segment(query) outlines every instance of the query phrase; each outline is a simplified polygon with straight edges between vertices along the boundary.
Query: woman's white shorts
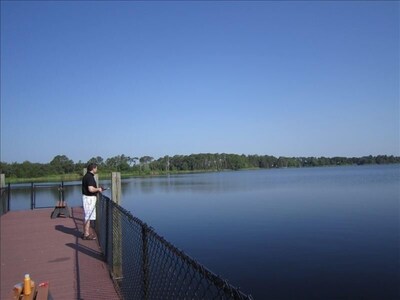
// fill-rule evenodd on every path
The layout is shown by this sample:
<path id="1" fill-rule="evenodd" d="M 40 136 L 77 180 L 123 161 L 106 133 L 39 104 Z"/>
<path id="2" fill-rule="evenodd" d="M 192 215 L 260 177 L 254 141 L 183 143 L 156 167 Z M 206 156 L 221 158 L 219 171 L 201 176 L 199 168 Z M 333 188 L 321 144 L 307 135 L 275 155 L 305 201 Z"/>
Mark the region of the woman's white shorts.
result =
<path id="1" fill-rule="evenodd" d="M 96 220 L 96 205 L 97 197 L 95 196 L 91 196 L 83 195 L 82 199 L 83 203 L 84 215 L 85 222 L 89 220 Z"/>

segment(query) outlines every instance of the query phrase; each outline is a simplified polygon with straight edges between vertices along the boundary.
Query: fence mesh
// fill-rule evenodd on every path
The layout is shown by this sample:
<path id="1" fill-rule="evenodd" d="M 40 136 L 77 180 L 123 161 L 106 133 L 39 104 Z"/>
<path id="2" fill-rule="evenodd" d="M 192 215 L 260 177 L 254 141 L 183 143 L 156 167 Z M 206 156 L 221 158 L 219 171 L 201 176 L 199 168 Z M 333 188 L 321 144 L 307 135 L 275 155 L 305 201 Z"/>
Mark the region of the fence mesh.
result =
<path id="1" fill-rule="evenodd" d="M 166 299 L 253 299 L 204 267 L 160 236 L 150 227 L 121 207 L 113 202 L 109 198 L 102 195 L 98 201 L 97 214 L 97 227 L 100 245 L 105 256 L 113 278 L 123 299 Z"/>

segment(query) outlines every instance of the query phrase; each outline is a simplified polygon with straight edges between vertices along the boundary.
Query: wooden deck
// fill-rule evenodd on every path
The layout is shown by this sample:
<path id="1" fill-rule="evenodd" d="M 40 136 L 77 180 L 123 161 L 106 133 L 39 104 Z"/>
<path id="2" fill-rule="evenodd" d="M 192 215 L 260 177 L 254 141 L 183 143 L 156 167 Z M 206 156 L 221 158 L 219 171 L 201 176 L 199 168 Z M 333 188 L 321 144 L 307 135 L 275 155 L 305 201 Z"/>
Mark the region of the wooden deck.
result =
<path id="1" fill-rule="evenodd" d="M 1 230 L 0 241 L 1 267 L 0 271 L 1 285 L 0 299 L 9 299 L 13 287 L 17 282 L 22 282 L 25 273 L 29 273 L 36 284 L 43 282 L 49 282 L 49 290 L 52 299 L 59 300 L 83 299 L 87 300 L 94 299 L 120 299 L 115 289 L 109 274 L 97 241 L 85 241 L 80 238 L 83 225 L 83 212 L 81 207 L 73 207 L 71 218 L 59 217 L 55 219 L 49 218 L 53 209 L 43 209 L 24 211 L 12 211 L 0 217 L 0 224 Z"/>

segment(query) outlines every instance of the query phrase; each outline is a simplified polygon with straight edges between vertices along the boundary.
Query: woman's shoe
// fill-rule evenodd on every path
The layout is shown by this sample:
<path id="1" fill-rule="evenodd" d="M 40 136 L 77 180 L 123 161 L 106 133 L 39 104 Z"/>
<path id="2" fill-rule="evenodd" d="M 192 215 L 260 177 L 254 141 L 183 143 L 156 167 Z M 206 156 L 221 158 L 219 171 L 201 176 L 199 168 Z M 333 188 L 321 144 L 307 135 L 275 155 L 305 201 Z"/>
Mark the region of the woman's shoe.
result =
<path id="1" fill-rule="evenodd" d="M 90 235 L 87 236 L 83 235 L 82 238 L 84 240 L 96 240 L 96 236 L 90 234 Z"/>

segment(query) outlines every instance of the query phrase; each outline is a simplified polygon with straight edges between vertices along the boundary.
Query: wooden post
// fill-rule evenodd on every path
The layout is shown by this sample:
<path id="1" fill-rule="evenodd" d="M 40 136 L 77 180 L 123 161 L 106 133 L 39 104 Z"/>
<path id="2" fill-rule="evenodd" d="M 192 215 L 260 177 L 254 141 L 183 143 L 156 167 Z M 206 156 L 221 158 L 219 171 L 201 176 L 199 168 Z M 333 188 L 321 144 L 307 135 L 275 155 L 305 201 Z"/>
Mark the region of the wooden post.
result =
<path id="1" fill-rule="evenodd" d="M 5 194 L 5 174 L 0 174 L 0 196 L 2 199 L 4 192 Z M 8 204 L 7 207 L 4 207 L 2 204 L 6 203 L 4 202 L 3 201 L 1 205 L 0 203 L 0 215 L 1 215 L 8 211 Z M 8 193 L 9 195 L 9 190 Z"/>
<path id="2" fill-rule="evenodd" d="M 4 189 L 6 185 L 5 182 L 5 174 L 0 174 L 0 188 L 3 190 Z"/>
<path id="3" fill-rule="evenodd" d="M 116 204 L 121 205 L 121 174 L 118 172 L 112 172 L 112 199 Z"/>
<path id="4" fill-rule="evenodd" d="M 112 237 L 113 235 L 112 244 L 112 257 L 113 259 L 112 264 L 113 276 L 115 280 L 119 280 L 123 278 L 122 269 L 122 228 L 120 211 L 115 209 L 114 208 L 113 213 Z M 112 172 L 111 176 L 112 190 L 112 200 L 115 204 L 120 205 L 121 203 L 121 174 L 118 172 Z"/>
<path id="5" fill-rule="evenodd" d="M 5 186 L 6 188 L 5 181 L 5 174 L 0 174 L 0 187 L 1 191 L 0 194 L 1 192 L 0 196 L 2 197 L 5 191 Z"/>

